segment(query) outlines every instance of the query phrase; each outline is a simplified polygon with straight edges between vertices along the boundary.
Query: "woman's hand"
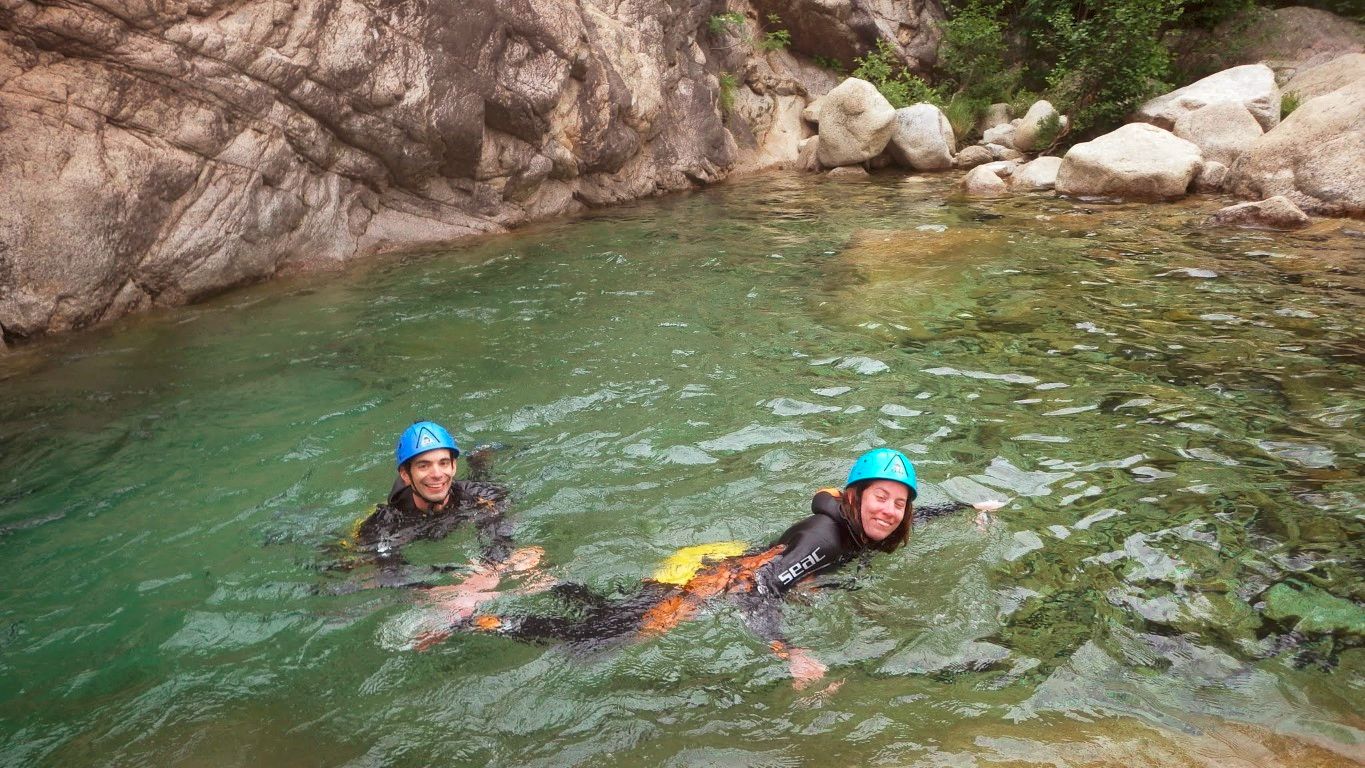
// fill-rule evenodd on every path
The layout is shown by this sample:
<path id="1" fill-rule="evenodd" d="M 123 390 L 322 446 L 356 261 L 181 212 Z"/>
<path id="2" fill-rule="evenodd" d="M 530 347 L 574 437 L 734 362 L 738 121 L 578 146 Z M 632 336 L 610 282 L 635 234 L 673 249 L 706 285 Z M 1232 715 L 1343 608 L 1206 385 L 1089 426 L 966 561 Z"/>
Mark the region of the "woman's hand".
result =
<path id="1" fill-rule="evenodd" d="M 827 671 L 827 666 L 821 662 L 806 650 L 798 647 L 789 647 L 787 659 L 789 670 L 793 678 L 794 689 L 801 690 L 821 679 Z"/>

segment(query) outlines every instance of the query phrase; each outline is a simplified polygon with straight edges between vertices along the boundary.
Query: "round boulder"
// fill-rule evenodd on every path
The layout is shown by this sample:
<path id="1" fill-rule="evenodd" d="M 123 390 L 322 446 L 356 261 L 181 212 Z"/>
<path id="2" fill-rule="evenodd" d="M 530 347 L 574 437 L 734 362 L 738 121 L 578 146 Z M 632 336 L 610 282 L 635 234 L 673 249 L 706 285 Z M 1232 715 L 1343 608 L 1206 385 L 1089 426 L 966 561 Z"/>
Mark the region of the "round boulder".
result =
<path id="1" fill-rule="evenodd" d="M 1199 147 L 1155 126 L 1143 123 L 1131 123 L 1091 141 L 1074 145 L 1064 156 L 1056 178 L 1056 190 L 1061 194 L 1080 197 L 1114 197 L 1128 199 L 1169 199 L 1183 196 L 1202 164 Z"/>
<path id="2" fill-rule="evenodd" d="M 952 126 L 939 108 L 926 102 L 895 110 L 895 125 L 888 147 L 889 151 L 899 165 L 920 171 L 940 171 L 952 168 L 956 142 Z"/>
<path id="3" fill-rule="evenodd" d="M 1063 158 L 1047 156 L 1038 158 L 1015 169 L 1010 178 L 1010 187 L 1015 190 L 1025 191 L 1053 189 Z"/>
<path id="4" fill-rule="evenodd" d="M 1009 122 L 1004 122 L 993 127 L 987 130 L 983 133 L 982 144 L 993 144 L 1014 148 L 1013 140 L 1018 129 Z"/>
<path id="5" fill-rule="evenodd" d="M 1039 100 L 1033 104 L 1023 118 L 1013 137 L 1013 146 L 1020 151 L 1028 152 L 1036 149 L 1043 122 L 1052 117 L 1060 122 L 1061 116 L 1049 101 Z"/>
<path id="6" fill-rule="evenodd" d="M 975 167 L 964 176 L 961 185 L 967 195 L 977 197 L 985 197 L 1002 196 L 1008 193 L 1009 189 L 1006 183 L 991 167 L 993 163 Z"/>
<path id="7" fill-rule="evenodd" d="M 1270 130 L 1279 122 L 1281 96 L 1275 82 L 1274 70 L 1263 64 L 1251 64 L 1231 68 L 1211 75 L 1192 84 L 1146 102 L 1136 112 L 1136 119 L 1170 130 L 1180 116 L 1210 104 L 1229 102 L 1240 104 L 1250 112 L 1264 130 Z"/>
<path id="8" fill-rule="evenodd" d="M 824 96 L 820 104 L 818 157 L 821 164 L 829 168 L 862 163 L 880 154 L 889 142 L 896 123 L 896 111 L 871 83 L 857 78 L 849 78 Z"/>
<path id="9" fill-rule="evenodd" d="M 1220 102 L 1207 105 L 1182 115 L 1176 120 L 1173 131 L 1176 136 L 1187 140 L 1199 147 L 1205 160 L 1219 162 L 1230 167 L 1234 160 L 1264 133 L 1259 123 L 1242 105 L 1231 102 Z"/>

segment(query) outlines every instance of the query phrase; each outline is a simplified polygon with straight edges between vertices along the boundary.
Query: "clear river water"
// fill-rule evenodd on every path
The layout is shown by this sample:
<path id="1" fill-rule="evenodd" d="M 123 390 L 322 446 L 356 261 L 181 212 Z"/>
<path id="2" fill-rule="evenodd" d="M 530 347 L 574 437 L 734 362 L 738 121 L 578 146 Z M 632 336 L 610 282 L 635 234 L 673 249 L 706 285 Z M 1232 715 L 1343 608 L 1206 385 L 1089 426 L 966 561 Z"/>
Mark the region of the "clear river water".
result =
<path id="1" fill-rule="evenodd" d="M 377 258 L 343 275 L 290 278 L 0 355 L 0 550 L 9 573 L 0 596 L 0 766 L 1059 766 L 1068 765 L 1311 766 L 1365 763 L 1365 440 L 1364 225 L 1331 220 L 1294 234 L 1206 228 L 1202 221 L 1221 201 L 1194 199 L 1171 205 L 1104 205 L 1034 195 L 982 202 L 955 198 L 951 178 L 878 176 L 862 183 L 775 174 L 602 211 L 444 250 Z M 785 667 L 724 600 L 664 636 L 588 649 L 464 632 L 421 652 L 403 637 L 424 610 L 416 589 L 373 588 L 374 566 L 343 567 L 336 541 L 388 491 L 395 434 L 419 417 L 445 422 L 465 445 L 496 445 L 492 476 L 512 489 L 516 540 L 544 547 L 548 575 L 624 593 L 680 547 L 716 541 L 766 542 L 805 514 L 813 490 L 838 483 L 860 451 L 887 443 L 915 459 L 925 500 L 1008 501 L 984 526 L 968 513 L 932 519 L 917 528 L 908 547 L 854 572 L 853 589 L 826 589 L 788 601 L 786 632 L 830 666 L 822 685 L 795 691 Z M 472 530 L 408 549 L 414 577 L 442 585 L 480 549 Z M 497 611 L 548 608 L 549 594 L 499 598 Z"/>

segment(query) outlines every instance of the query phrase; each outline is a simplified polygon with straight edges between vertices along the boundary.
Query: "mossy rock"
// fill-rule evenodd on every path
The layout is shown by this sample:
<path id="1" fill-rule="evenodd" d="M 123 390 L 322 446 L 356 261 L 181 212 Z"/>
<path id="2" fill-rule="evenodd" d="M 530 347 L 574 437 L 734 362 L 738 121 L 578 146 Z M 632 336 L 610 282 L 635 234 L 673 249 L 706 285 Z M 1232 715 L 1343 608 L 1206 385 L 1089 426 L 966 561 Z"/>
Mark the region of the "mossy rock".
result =
<path id="1" fill-rule="evenodd" d="M 1278 621 L 1297 619 L 1294 630 L 1305 633 L 1328 633 L 1365 636 L 1365 609 L 1351 601 L 1334 596 L 1315 587 L 1294 582 L 1282 582 L 1274 586 L 1264 594 L 1265 606 L 1264 613 L 1266 617 Z"/>

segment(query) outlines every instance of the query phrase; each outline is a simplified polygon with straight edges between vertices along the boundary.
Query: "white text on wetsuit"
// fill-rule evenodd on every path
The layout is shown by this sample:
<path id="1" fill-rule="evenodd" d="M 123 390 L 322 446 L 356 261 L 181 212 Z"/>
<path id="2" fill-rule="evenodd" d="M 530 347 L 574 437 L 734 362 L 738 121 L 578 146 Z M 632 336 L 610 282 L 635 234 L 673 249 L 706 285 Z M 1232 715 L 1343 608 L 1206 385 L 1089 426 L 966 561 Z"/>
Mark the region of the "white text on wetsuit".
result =
<path id="1" fill-rule="evenodd" d="M 793 582 L 804 572 L 809 570 L 824 560 L 820 555 L 820 549 L 818 546 L 808 555 L 798 562 L 778 574 L 779 581 L 785 585 Z"/>

